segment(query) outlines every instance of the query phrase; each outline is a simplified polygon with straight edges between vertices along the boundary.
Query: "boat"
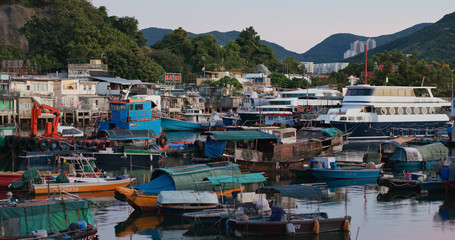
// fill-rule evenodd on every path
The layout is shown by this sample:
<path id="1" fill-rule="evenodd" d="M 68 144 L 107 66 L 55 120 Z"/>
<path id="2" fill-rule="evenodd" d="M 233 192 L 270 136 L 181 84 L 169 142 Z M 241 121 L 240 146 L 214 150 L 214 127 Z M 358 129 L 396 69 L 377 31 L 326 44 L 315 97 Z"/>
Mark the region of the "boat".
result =
<path id="1" fill-rule="evenodd" d="M 356 85 L 354 86 L 348 86 L 340 108 L 335 108 L 331 109 L 325 114 L 320 116 L 312 122 L 314 126 L 327 127 L 335 127 L 347 133 L 350 132 L 349 138 L 354 139 L 368 139 L 389 138 L 392 134 L 392 128 L 409 128 L 418 129 L 423 135 L 427 131 L 432 130 L 436 130 L 447 127 L 450 119 L 446 113 L 451 103 L 440 98 L 434 97 L 432 91 L 435 87 L 376 86 L 364 85 Z"/>
<path id="2" fill-rule="evenodd" d="M 161 124 L 163 131 L 189 131 L 212 130 L 224 130 L 225 125 L 222 119 L 217 112 L 211 113 L 203 113 L 201 109 L 185 109 L 180 119 L 163 117 L 161 120 Z"/>
<path id="3" fill-rule="evenodd" d="M 161 191 L 158 196 L 156 204 L 164 214 L 169 215 L 180 215 L 184 213 L 191 212 L 199 211 L 207 209 L 213 209 L 219 207 L 219 202 L 216 192 L 204 191 L 180 190 L 182 191 Z"/>
<path id="4" fill-rule="evenodd" d="M 374 178 L 378 178 L 381 174 L 382 169 L 378 169 L 374 168 L 371 169 L 363 167 L 345 167 L 341 168 L 336 165 L 336 162 L 330 162 L 330 168 L 310 168 L 310 172 L 315 178 L 320 179 L 328 180 L 339 179 L 351 179 Z"/>
<path id="5" fill-rule="evenodd" d="M 165 151 L 162 149 L 166 147 L 168 139 L 166 135 L 162 134 L 158 136 L 151 130 L 134 130 L 113 129 L 109 130 L 101 130 L 96 137 L 110 143 L 103 145 L 99 145 L 96 150 L 84 153 L 84 155 L 96 158 L 96 163 L 106 169 L 113 169 L 118 168 L 119 165 L 126 166 L 132 165 L 145 166 L 158 166 L 158 161 L 165 156 Z"/>
<path id="6" fill-rule="evenodd" d="M 396 147 L 393 152 L 393 155 L 388 159 L 387 166 L 392 168 L 398 171 L 405 169 L 409 171 L 411 169 L 415 170 L 432 169 L 433 165 L 437 162 L 447 159 L 448 154 L 449 150 L 445 145 L 439 142 L 423 145 L 418 145 L 410 147 Z"/>
<path id="7" fill-rule="evenodd" d="M 274 171 L 287 171 L 288 169 L 300 167 L 304 162 L 315 156 L 330 154 L 340 151 L 343 144 L 343 137 L 335 133 L 332 138 L 338 138 L 332 142 L 329 138 L 318 139 L 317 137 L 309 139 L 296 139 L 296 128 L 284 128 L 282 129 L 272 129 L 267 133 L 263 131 L 253 131 L 249 130 L 241 131 L 211 131 L 207 138 L 204 153 L 206 157 L 227 159 L 239 164 L 240 168 L 245 169 L 249 169 L 255 172 Z M 334 143 L 327 147 L 328 143 Z M 234 142 L 228 145 L 227 142 Z"/>
<path id="8" fill-rule="evenodd" d="M 0 225 L 1 225 L 2 233 L 1 239 L 95 239 L 97 231 L 97 227 L 95 226 L 93 214 L 89 207 L 89 201 L 81 199 L 69 199 L 63 198 L 60 200 L 50 199 L 38 200 L 30 200 L 22 203 L 9 200 L 4 200 L 0 202 L 2 210 Z"/>
<path id="9" fill-rule="evenodd" d="M 377 184 L 380 186 L 387 187 L 389 191 L 403 191 L 401 190 L 410 191 L 415 191 L 419 192 L 423 190 L 429 192 L 444 192 L 445 188 L 440 178 L 428 178 L 423 174 L 413 173 L 406 177 L 399 177 L 387 176 L 379 177 L 377 180 Z"/>
<path id="10" fill-rule="evenodd" d="M 308 89 L 297 89 L 299 90 L 280 92 L 279 94 L 281 97 L 273 99 L 269 99 L 267 104 L 257 107 L 265 125 L 279 125 L 292 126 L 296 124 L 295 117 L 295 113 L 307 113 L 305 114 L 301 114 L 298 123 L 300 123 L 306 119 L 310 115 L 314 118 L 319 114 L 323 114 L 328 111 L 328 109 L 339 106 L 341 103 L 341 93 L 337 90 L 318 88 L 310 88 Z"/>
<path id="11" fill-rule="evenodd" d="M 118 187 L 125 187 L 135 180 L 134 178 L 123 178 L 125 177 L 112 178 L 102 177 L 97 174 L 96 167 L 93 162 L 94 158 L 85 157 L 81 154 L 78 154 L 62 158 L 62 161 L 67 161 L 74 164 L 72 165 L 78 169 L 75 169 L 76 175 L 67 177 L 63 171 L 61 175 L 55 179 L 42 179 L 43 183 L 39 183 L 32 177 L 28 178 L 32 184 L 30 190 L 36 195 L 49 194 L 55 192 L 80 193 L 89 192 L 109 191 L 115 189 Z M 18 188 L 15 186 L 9 186 L 12 188 Z M 68 181 L 64 181 L 65 177 Z M 33 175 L 36 176 L 37 172 Z"/>
<path id="12" fill-rule="evenodd" d="M 161 191 L 189 190 L 206 191 L 212 191 L 217 192 L 218 198 L 222 195 L 226 197 L 232 197 L 232 193 L 243 189 L 240 182 L 232 182 L 232 180 L 239 179 L 239 181 L 248 181 L 259 182 L 263 181 L 263 177 L 259 178 L 255 175 L 248 175 L 246 180 L 241 180 L 245 177 L 238 177 L 242 174 L 237 164 L 225 161 L 212 163 L 173 167 L 171 168 L 158 168 L 153 171 L 150 182 L 138 186 L 134 188 L 130 188 L 120 187 L 115 190 L 115 198 L 121 201 L 127 202 L 134 208 L 145 212 L 150 211 L 155 211 L 158 209 L 156 203 L 158 195 Z M 210 177 L 218 176 L 228 180 L 227 182 L 221 181 Z"/>
<path id="13" fill-rule="evenodd" d="M 106 120 L 101 120 L 97 122 L 97 132 L 104 130 L 118 129 L 133 130 L 152 130 L 156 136 L 161 134 L 161 115 L 160 111 L 155 109 L 156 105 L 152 100 L 128 98 L 128 93 L 120 99 L 114 99 L 109 101 L 110 109 L 111 111 L 110 118 Z"/>
<path id="14" fill-rule="evenodd" d="M 251 221 L 244 219 L 228 219 L 227 222 L 228 227 L 227 232 L 229 236 L 241 237 L 252 236 L 286 236 L 302 234 L 317 234 L 325 232 L 340 231 L 349 231 L 351 218 L 350 216 L 339 217 L 335 218 L 325 218 L 318 214 L 309 214 L 308 216 L 301 218 L 291 218 L 283 219 L 283 209 L 279 208 L 275 208 L 275 215 L 273 212 L 269 220 Z M 293 185 L 282 185 L 280 186 L 266 186 L 259 189 L 258 192 L 266 192 L 279 193 L 282 197 L 303 198 L 317 198 L 322 196 L 321 190 L 315 186 Z M 288 214 L 288 216 L 292 216 L 292 214 Z"/>
<path id="15" fill-rule="evenodd" d="M 272 99 L 272 97 L 259 97 L 257 93 L 258 92 L 252 91 L 250 92 L 246 93 L 242 99 L 242 103 L 239 105 L 238 110 L 237 112 L 240 118 L 244 125 L 249 126 L 250 126 L 261 123 L 261 124 L 264 122 L 260 114 L 258 106 L 262 106 L 268 103 L 269 99 Z"/>

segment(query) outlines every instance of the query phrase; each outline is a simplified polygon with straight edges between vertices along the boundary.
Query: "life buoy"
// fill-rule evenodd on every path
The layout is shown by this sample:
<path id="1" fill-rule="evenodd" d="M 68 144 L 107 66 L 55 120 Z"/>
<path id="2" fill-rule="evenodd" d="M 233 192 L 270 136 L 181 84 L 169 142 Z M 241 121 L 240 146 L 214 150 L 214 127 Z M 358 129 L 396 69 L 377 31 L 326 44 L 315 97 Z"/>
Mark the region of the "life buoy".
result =
<path id="1" fill-rule="evenodd" d="M 398 107 L 397 111 L 398 115 L 403 115 L 404 111 L 402 107 Z"/>
<path id="2" fill-rule="evenodd" d="M 158 138 L 159 144 L 162 148 L 163 147 L 167 144 L 168 138 L 166 135 L 162 134 L 161 136 L 160 134 L 159 140 Z"/>
<path id="3" fill-rule="evenodd" d="M 297 109 L 298 112 L 303 112 L 304 110 L 305 109 L 301 106 L 298 106 Z"/>
<path id="4" fill-rule="evenodd" d="M 381 110 L 381 114 L 383 115 L 387 115 L 387 108 L 386 107 L 382 107 Z"/>
<path id="5" fill-rule="evenodd" d="M 50 139 L 49 147 L 51 151 L 58 150 L 60 146 L 60 144 L 58 140 L 56 139 L 52 139 L 51 141 Z"/>
<path id="6" fill-rule="evenodd" d="M 10 136 L 5 136 L 5 146 L 9 148 L 9 149 L 14 148 L 17 143 L 18 140 L 16 136 L 12 135 Z"/>
<path id="7" fill-rule="evenodd" d="M 38 147 L 41 151 L 45 151 L 49 149 L 49 140 L 46 138 L 41 139 L 38 143 Z"/>
<path id="8" fill-rule="evenodd" d="M 311 105 L 307 105 L 306 110 L 308 112 L 310 112 L 312 110 L 312 106 Z"/>

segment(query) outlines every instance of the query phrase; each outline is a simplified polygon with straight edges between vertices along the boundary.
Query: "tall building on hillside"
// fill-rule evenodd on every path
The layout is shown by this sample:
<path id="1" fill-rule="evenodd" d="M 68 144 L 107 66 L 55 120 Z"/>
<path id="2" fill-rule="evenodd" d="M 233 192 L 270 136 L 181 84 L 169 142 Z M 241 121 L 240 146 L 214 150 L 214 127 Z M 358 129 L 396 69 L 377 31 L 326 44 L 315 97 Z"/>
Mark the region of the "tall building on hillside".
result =
<path id="1" fill-rule="evenodd" d="M 364 52 L 365 50 L 365 45 L 368 46 L 368 49 L 374 49 L 376 46 L 376 41 L 373 39 L 370 38 L 365 41 L 356 40 L 350 44 L 350 49 L 345 52 L 344 55 L 344 59 L 349 58 Z"/>

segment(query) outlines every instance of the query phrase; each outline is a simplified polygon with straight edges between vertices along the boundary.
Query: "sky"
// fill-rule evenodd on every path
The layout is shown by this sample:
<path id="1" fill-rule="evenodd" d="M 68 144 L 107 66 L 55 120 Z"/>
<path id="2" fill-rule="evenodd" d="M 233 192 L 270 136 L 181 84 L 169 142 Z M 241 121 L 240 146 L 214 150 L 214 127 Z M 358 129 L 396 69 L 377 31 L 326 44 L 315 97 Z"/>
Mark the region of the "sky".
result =
<path id="1" fill-rule="evenodd" d="M 95 7 L 106 6 L 109 15 L 134 17 L 139 23 L 139 29 L 154 27 L 174 30 L 181 27 L 188 32 L 199 34 L 214 31 L 227 32 L 232 30 L 241 31 L 251 26 L 256 30 L 261 39 L 278 44 L 291 51 L 303 53 L 333 34 L 340 33 L 350 33 L 361 36 L 372 37 L 395 33 L 420 23 L 435 23 L 445 15 L 455 11 L 455 0 L 378 0 L 374 1 L 368 0 L 219 0 L 90 0 Z"/>

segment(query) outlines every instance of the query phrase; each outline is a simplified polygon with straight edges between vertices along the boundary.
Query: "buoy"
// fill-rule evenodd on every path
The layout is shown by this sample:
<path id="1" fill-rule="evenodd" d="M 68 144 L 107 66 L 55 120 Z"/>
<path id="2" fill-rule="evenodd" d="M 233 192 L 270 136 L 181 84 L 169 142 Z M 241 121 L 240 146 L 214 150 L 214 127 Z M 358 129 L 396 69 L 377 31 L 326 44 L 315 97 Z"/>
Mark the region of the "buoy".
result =
<path id="1" fill-rule="evenodd" d="M 319 223 L 317 219 L 314 220 L 313 230 L 313 234 L 319 234 Z"/>
<path id="2" fill-rule="evenodd" d="M 295 234 L 295 226 L 291 223 L 287 223 L 286 226 L 286 234 L 290 236 L 294 236 Z"/>
<path id="3" fill-rule="evenodd" d="M 343 227 L 343 231 L 349 231 L 350 229 L 350 223 L 348 219 L 345 219 L 344 222 Z"/>

